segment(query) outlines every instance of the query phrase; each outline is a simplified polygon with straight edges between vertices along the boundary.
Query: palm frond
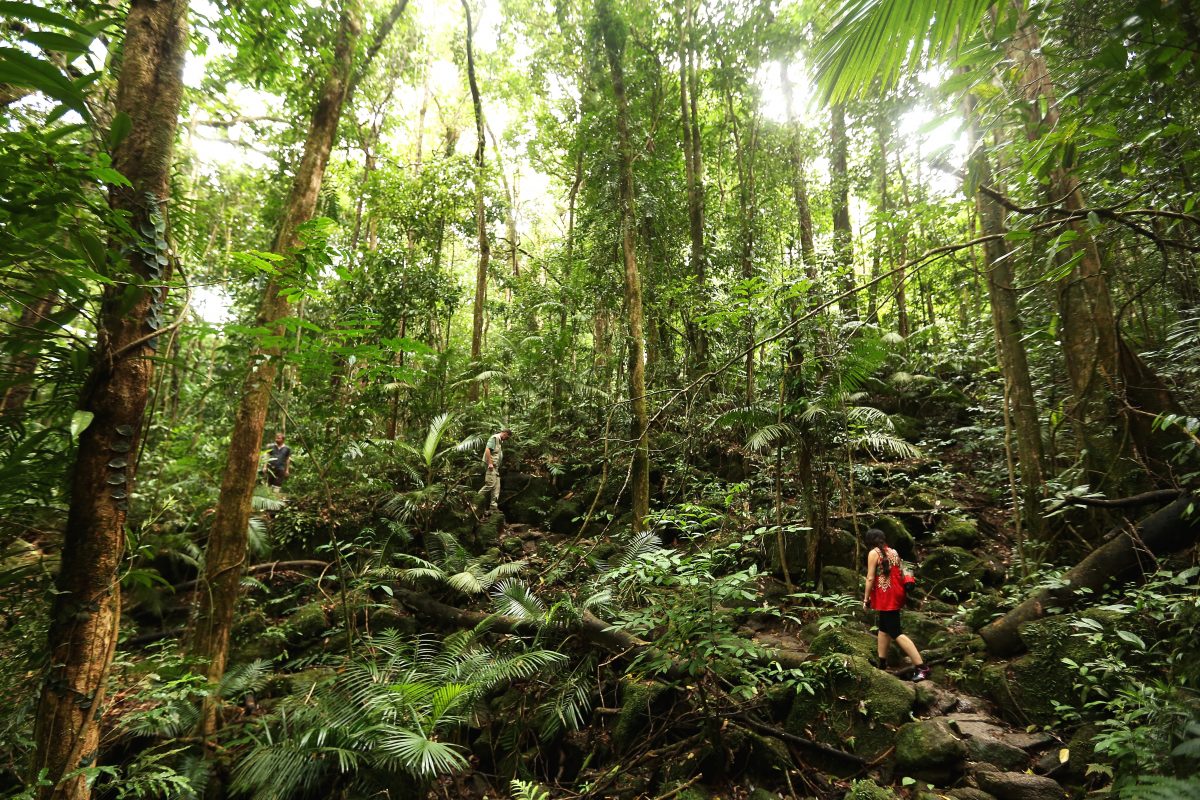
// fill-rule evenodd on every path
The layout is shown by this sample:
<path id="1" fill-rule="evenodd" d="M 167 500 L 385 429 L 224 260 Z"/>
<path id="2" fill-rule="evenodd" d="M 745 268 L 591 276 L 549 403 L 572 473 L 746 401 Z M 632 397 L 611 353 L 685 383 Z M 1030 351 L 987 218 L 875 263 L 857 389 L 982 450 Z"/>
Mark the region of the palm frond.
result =
<path id="1" fill-rule="evenodd" d="M 433 777 L 463 769 L 467 764 L 466 757 L 453 745 L 429 739 L 420 731 L 402 729 L 392 732 L 380 738 L 379 747 L 382 752 L 395 755 L 409 770 L 423 777 Z"/>
<path id="2" fill-rule="evenodd" d="M 432 419 L 421 452 L 423 462 L 427 468 L 433 465 L 440 442 L 452 420 L 452 416 L 449 412 L 445 412 Z"/>
<path id="3" fill-rule="evenodd" d="M 625 542 L 617 556 L 613 561 L 613 567 L 622 567 L 630 564 L 653 552 L 662 549 L 662 542 L 658 535 L 650 531 L 644 531 L 632 536 Z"/>
<path id="4" fill-rule="evenodd" d="M 979 32 L 985 12 L 995 0 L 844 0 L 834 15 L 834 23 L 826 35 L 818 42 L 816 50 L 817 83 L 828 101 L 837 102 L 864 95 L 874 84 L 886 90 L 896 83 L 902 72 L 914 70 L 927 61 L 941 59 L 953 51 L 960 36 L 965 37 Z"/>
<path id="5" fill-rule="evenodd" d="M 446 580 L 448 586 L 466 594 L 477 594 L 483 592 L 487 588 L 486 577 L 475 570 L 479 568 L 473 564 L 468 569 L 449 576 Z"/>
<path id="6" fill-rule="evenodd" d="M 887 433 L 870 433 L 859 437 L 855 440 L 856 444 L 874 452 L 887 454 L 899 458 L 915 458 L 920 454 L 920 450 L 903 439 Z"/>
<path id="7" fill-rule="evenodd" d="M 846 409 L 847 419 L 850 423 L 865 426 L 879 426 L 888 431 L 894 430 L 894 425 L 886 413 L 877 408 L 870 406 L 853 406 Z"/>
<path id="8" fill-rule="evenodd" d="M 493 605 L 497 612 L 503 615 L 523 620 L 540 621 L 545 617 L 545 605 L 532 591 L 525 583 L 515 578 L 510 578 L 497 583 L 492 593 Z"/>
<path id="9" fill-rule="evenodd" d="M 768 449 L 779 442 L 795 437 L 797 431 L 793 426 L 787 423 L 771 423 L 760 428 L 752 433 L 745 444 L 748 451 L 760 451 Z"/>

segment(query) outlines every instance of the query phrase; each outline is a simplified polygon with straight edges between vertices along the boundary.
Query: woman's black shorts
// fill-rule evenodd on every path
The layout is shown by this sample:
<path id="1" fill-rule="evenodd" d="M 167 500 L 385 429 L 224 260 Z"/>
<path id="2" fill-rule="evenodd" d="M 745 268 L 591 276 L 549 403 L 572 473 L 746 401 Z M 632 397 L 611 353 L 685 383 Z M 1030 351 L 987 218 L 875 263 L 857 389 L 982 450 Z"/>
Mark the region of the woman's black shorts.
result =
<path id="1" fill-rule="evenodd" d="M 902 634 L 899 609 L 890 611 L 878 611 L 878 629 L 894 639 L 898 637 Z"/>

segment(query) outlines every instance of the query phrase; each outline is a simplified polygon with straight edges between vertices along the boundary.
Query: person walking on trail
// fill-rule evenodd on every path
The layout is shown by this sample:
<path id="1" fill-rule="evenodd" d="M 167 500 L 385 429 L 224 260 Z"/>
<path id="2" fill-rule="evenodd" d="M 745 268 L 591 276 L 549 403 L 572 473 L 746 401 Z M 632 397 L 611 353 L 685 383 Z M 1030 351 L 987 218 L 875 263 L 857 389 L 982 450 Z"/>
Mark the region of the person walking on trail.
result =
<path id="1" fill-rule="evenodd" d="M 290 458 L 291 452 L 290 447 L 285 444 L 285 435 L 281 432 L 276 432 L 274 441 L 268 448 L 265 469 L 268 484 L 274 491 L 278 492 L 289 475 L 290 471 Z"/>
<path id="2" fill-rule="evenodd" d="M 864 541 L 868 548 L 867 573 L 862 607 L 877 610 L 878 620 L 877 652 L 879 669 L 886 670 L 888 649 L 893 640 L 898 644 L 917 669 L 912 679 L 916 683 L 929 677 L 930 670 L 912 640 L 901 631 L 900 612 L 906 598 L 905 577 L 900 556 L 896 550 L 887 545 L 885 535 L 880 529 L 869 529 L 864 535 Z"/>
<path id="3" fill-rule="evenodd" d="M 500 483 L 499 470 L 503 457 L 503 442 L 510 438 L 512 434 L 511 429 L 505 428 L 489 438 L 483 452 L 483 461 L 486 468 L 484 485 L 482 491 L 491 495 L 489 511 L 495 511 L 499 509 L 498 502 L 501 488 Z"/>

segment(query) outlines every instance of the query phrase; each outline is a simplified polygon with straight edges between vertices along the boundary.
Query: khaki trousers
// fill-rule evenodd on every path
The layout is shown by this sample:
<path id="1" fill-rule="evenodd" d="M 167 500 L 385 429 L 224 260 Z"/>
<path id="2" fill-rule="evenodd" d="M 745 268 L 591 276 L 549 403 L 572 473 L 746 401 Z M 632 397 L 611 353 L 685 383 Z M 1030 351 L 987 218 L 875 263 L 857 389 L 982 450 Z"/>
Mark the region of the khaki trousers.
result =
<path id="1" fill-rule="evenodd" d="M 494 468 L 488 468 L 486 471 L 483 491 L 491 494 L 491 507 L 497 507 L 501 489 L 498 471 Z"/>

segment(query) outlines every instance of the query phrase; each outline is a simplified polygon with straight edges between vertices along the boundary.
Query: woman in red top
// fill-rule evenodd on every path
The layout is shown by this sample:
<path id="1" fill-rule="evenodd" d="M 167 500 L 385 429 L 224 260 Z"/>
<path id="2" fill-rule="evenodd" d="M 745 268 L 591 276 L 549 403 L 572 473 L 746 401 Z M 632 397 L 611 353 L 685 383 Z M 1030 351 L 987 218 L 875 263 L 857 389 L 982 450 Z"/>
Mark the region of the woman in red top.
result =
<path id="1" fill-rule="evenodd" d="M 930 671 L 912 640 L 902 633 L 899 614 L 905 599 L 905 591 L 902 581 L 901 559 L 898 553 L 887 545 L 884 533 L 878 529 L 869 529 L 863 537 L 868 548 L 867 573 L 863 602 L 863 608 L 874 608 L 878 613 L 878 669 L 886 669 L 888 648 L 894 639 L 917 669 L 912 680 L 916 682 L 927 679 Z"/>

